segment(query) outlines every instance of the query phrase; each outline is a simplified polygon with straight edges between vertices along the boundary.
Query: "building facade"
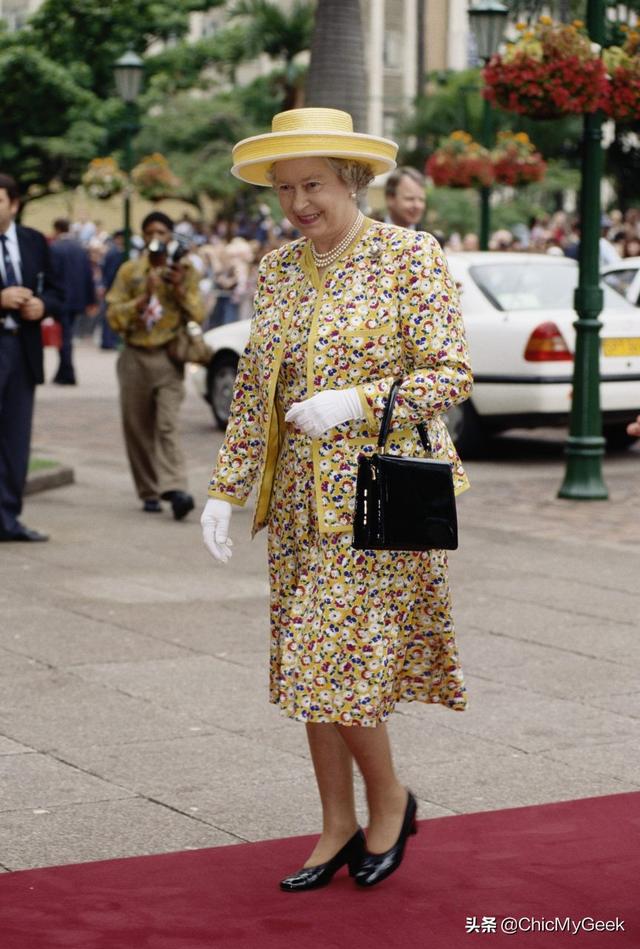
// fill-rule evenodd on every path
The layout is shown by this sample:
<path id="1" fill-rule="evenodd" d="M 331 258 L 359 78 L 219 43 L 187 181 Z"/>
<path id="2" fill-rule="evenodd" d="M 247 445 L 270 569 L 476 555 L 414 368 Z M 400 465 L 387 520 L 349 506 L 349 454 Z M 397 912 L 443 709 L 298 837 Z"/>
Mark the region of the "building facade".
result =
<path id="1" fill-rule="evenodd" d="M 0 20 L 3 20 L 9 31 L 14 31 L 19 29 L 25 25 L 29 17 L 38 9 L 43 0 L 0 0 Z"/>
<path id="2" fill-rule="evenodd" d="M 425 73 L 436 70 L 465 68 L 467 61 L 468 26 L 466 0 L 361 0 L 367 57 L 369 92 L 369 128 L 372 134 L 392 135 L 399 117 L 408 110 L 423 87 Z"/>

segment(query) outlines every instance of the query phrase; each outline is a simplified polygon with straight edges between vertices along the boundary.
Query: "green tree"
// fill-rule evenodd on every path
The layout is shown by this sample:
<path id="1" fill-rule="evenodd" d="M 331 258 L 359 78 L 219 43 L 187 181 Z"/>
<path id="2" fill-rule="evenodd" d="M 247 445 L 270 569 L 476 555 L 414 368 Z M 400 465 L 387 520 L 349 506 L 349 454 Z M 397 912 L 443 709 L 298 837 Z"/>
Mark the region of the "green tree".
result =
<path id="1" fill-rule="evenodd" d="M 230 207 L 236 199 L 246 204 L 245 196 L 253 194 L 253 190 L 230 175 L 231 155 L 232 147 L 238 140 L 263 131 L 272 116 L 279 108 L 279 91 L 272 88 L 268 78 L 260 78 L 243 88 L 224 91 L 206 98 L 196 98 L 185 92 L 169 100 L 161 112 L 147 115 L 135 143 L 136 154 L 140 157 L 153 151 L 161 151 L 183 182 L 183 196 L 197 205 L 202 195 L 227 202 Z"/>
<path id="2" fill-rule="evenodd" d="M 188 33 L 190 12 L 208 10 L 221 5 L 224 0 L 97 0 L 45 0 L 23 32 L 25 40 L 34 44 L 40 52 L 56 63 L 69 69 L 100 98 L 107 98 L 113 91 L 113 64 L 126 49 L 130 48 L 143 55 L 156 42 L 174 42 Z"/>
<path id="3" fill-rule="evenodd" d="M 280 4 L 267 0 L 238 0 L 229 11 L 230 18 L 241 17 L 246 26 L 246 44 L 248 58 L 254 58 L 261 53 L 266 53 L 271 59 L 284 61 L 285 65 L 290 66 L 297 55 L 301 52 L 309 49 L 314 23 L 314 8 L 310 0 L 295 0 L 288 11 L 281 8 Z"/>
<path id="4" fill-rule="evenodd" d="M 45 190 L 52 180 L 78 179 L 87 162 L 96 155 L 104 136 L 100 104 L 92 93 L 78 83 L 72 74 L 30 46 L 21 46 L 15 42 L 0 51 L 0 86 L 4 98 L 0 122 L 0 168 L 18 178 L 27 198 Z"/>
<path id="5" fill-rule="evenodd" d="M 183 41 L 145 58 L 145 74 L 148 86 L 143 98 L 147 105 L 164 101 L 167 95 L 190 89 L 209 89 L 218 86 L 221 76 L 234 86 L 236 82 L 236 72 L 239 65 L 247 60 L 246 27 L 240 24 L 232 24 L 218 31 L 212 36 L 194 43 Z"/>

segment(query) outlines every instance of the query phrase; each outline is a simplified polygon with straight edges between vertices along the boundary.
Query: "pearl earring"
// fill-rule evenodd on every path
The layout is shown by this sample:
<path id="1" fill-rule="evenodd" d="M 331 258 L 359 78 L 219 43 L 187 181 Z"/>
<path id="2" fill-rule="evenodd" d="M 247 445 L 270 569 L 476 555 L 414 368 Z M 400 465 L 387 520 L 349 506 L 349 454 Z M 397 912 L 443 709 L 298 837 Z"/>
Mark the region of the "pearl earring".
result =
<path id="1" fill-rule="evenodd" d="M 350 195 L 351 198 L 356 198 L 357 194 L 356 192 L 351 192 Z"/>

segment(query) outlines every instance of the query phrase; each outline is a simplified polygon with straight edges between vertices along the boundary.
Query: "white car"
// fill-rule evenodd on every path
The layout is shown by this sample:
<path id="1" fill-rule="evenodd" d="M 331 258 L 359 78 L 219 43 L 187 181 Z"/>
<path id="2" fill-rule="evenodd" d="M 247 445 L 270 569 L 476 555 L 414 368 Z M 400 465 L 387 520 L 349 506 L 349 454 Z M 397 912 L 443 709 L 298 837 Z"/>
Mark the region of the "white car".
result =
<path id="1" fill-rule="evenodd" d="M 448 259 L 452 275 L 459 286 L 475 381 L 471 399 L 449 412 L 448 426 L 460 453 L 467 457 L 482 450 L 490 435 L 510 428 L 567 425 L 572 395 L 573 355 L 575 340 L 573 296 L 578 276 L 577 262 L 563 257 L 521 253 L 449 253 Z M 640 411 L 640 311 L 605 284 L 601 337 L 601 400 L 604 430 L 611 446 L 620 447 L 633 441 L 626 433 L 626 423 Z M 207 370 L 196 370 L 193 377 L 202 395 L 209 401 L 220 428 L 226 425 L 238 359 L 249 337 L 250 320 L 209 330 L 204 337 L 216 354 Z"/>
<path id="2" fill-rule="evenodd" d="M 602 276 L 604 283 L 619 293 L 635 306 L 640 306 L 640 257 L 632 257 L 622 259 L 614 264 L 608 265 L 602 269 Z"/>

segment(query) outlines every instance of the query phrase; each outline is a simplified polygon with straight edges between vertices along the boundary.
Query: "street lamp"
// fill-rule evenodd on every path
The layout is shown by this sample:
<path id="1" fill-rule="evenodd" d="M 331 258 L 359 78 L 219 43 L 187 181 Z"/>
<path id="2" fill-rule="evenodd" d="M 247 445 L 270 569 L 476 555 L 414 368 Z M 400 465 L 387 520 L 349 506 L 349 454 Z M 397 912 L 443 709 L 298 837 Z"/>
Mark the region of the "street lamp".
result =
<path id="1" fill-rule="evenodd" d="M 508 8 L 497 0 L 477 0 L 468 10 L 469 23 L 475 42 L 478 57 L 485 65 L 497 50 L 502 39 Z M 482 186 L 480 190 L 480 225 L 479 242 L 480 250 L 488 250 L 490 226 L 490 188 Z M 481 132 L 481 144 L 488 149 L 493 145 L 492 122 L 492 112 L 489 100 L 484 99 Z"/>
<path id="2" fill-rule="evenodd" d="M 130 50 L 118 59 L 113 66 L 115 83 L 118 94 L 125 104 L 126 115 L 124 127 L 125 135 L 125 153 L 124 170 L 129 176 L 133 167 L 132 146 L 132 138 L 137 129 L 135 103 L 140 91 L 144 66 L 142 59 Z M 131 247 L 130 183 L 125 186 L 124 207 L 124 231 L 125 259 L 129 259 Z"/>
<path id="3" fill-rule="evenodd" d="M 579 257 L 579 282 L 573 299 L 579 319 L 574 323 L 576 338 L 570 430 L 565 449 L 567 464 L 564 480 L 558 494 L 560 498 L 579 500 L 607 500 L 608 493 L 602 477 L 602 463 L 605 441 L 602 434 L 599 381 L 600 329 L 602 325 L 598 318 L 603 307 L 603 292 L 600 286 L 599 263 L 599 243 L 601 223 L 601 198 L 600 193 L 603 164 L 602 133 L 602 111 L 584 114 L 580 206 L 581 230 Z M 605 32 L 605 0 L 587 0 L 587 31 L 592 41 L 602 46 Z"/>

